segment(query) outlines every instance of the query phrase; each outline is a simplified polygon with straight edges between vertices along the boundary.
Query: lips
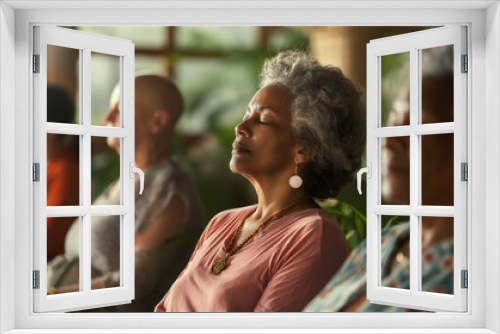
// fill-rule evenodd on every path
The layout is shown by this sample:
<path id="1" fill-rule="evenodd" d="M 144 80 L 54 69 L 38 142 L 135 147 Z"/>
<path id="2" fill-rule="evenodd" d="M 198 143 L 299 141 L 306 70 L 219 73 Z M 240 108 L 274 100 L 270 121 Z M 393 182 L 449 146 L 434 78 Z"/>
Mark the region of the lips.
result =
<path id="1" fill-rule="evenodd" d="M 238 154 L 247 153 L 251 153 L 251 151 L 243 145 L 241 143 L 235 142 L 234 142 L 232 146 L 233 147 L 232 154 Z"/>

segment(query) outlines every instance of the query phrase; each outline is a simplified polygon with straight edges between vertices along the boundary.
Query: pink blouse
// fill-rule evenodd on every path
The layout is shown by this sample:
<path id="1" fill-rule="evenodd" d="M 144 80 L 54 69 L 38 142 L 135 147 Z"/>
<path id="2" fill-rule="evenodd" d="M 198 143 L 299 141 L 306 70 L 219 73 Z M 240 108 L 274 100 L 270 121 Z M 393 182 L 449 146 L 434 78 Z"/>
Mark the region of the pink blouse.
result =
<path id="1" fill-rule="evenodd" d="M 259 233 L 233 255 L 229 257 L 230 264 L 218 276 L 210 273 L 211 264 L 224 257 L 225 248 L 244 215 L 256 207 L 252 206 L 225 211 L 215 216 L 208 225 L 200 238 L 189 263 L 156 307 L 154 312 L 292 312 L 301 311 L 308 303 L 325 285 L 341 266 L 349 252 L 346 240 L 338 223 L 323 209 L 307 209 L 291 213 L 272 223 Z"/>

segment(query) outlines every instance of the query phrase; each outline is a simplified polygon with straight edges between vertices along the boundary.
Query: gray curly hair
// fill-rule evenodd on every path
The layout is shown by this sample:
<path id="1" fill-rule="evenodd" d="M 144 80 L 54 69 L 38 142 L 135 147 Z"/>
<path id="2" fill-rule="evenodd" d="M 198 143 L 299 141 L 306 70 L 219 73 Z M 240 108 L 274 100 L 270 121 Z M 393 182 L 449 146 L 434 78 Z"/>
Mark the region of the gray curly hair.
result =
<path id="1" fill-rule="evenodd" d="M 354 173 L 360 164 L 366 141 L 366 124 L 365 105 L 361 88 L 345 76 L 340 69 L 332 66 L 323 66 L 314 58 L 306 52 L 300 51 L 283 51 L 273 58 L 265 61 L 261 74 L 260 88 L 270 85 L 282 85 L 291 92 L 294 98 L 291 105 L 292 127 L 295 138 L 298 142 L 305 146 L 305 151 L 311 158 L 311 162 L 306 165 L 304 176 L 304 184 L 306 192 L 315 198 L 322 199 L 336 196 L 343 187 L 352 181 Z"/>

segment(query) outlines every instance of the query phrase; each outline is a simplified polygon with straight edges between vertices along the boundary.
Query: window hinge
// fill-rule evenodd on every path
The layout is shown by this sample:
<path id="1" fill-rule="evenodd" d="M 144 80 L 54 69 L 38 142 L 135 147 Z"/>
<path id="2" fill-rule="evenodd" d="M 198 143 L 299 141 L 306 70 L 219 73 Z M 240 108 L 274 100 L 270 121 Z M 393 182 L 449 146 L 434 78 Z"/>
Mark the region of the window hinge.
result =
<path id="1" fill-rule="evenodd" d="M 461 181 L 468 181 L 468 164 L 466 163 L 461 163 Z"/>
<path id="2" fill-rule="evenodd" d="M 467 289 L 468 287 L 468 271 L 466 270 L 461 270 L 461 288 L 463 289 Z"/>
<path id="3" fill-rule="evenodd" d="M 33 181 L 38 182 L 40 181 L 40 164 L 38 163 L 34 163 L 33 166 Z"/>
<path id="4" fill-rule="evenodd" d="M 34 55 L 33 56 L 33 73 L 40 73 L 40 55 L 36 54 Z"/>
<path id="5" fill-rule="evenodd" d="M 33 273 L 33 289 L 40 289 L 40 271 L 38 270 L 34 270 Z"/>
<path id="6" fill-rule="evenodd" d="M 468 73 L 468 56 L 466 55 L 461 55 L 461 73 Z"/>

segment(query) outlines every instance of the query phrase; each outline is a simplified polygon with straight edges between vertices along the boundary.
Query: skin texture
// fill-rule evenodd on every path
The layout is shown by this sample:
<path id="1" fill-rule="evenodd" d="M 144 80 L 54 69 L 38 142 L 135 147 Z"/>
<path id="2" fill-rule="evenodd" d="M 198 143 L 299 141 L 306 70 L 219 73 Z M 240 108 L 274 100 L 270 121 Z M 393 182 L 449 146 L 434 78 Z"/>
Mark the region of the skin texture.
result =
<path id="1" fill-rule="evenodd" d="M 289 178 L 294 175 L 295 163 L 299 164 L 298 174 L 300 175 L 304 164 L 311 160 L 303 152 L 304 147 L 296 141 L 292 132 L 290 106 L 293 99 L 290 92 L 286 88 L 276 85 L 270 85 L 262 88 L 254 96 L 250 102 L 242 121 L 235 127 L 235 137 L 230 165 L 232 172 L 240 174 L 249 180 L 255 189 L 258 199 L 258 206 L 256 211 L 245 221 L 238 244 L 257 228 L 263 220 L 296 200 L 306 196 L 304 188 L 292 189 L 288 183 Z M 288 213 L 304 209 L 318 207 L 313 200 L 307 199 L 290 209 Z"/>
<path id="2" fill-rule="evenodd" d="M 144 171 L 156 164 L 172 158 L 169 149 L 170 139 L 174 132 L 176 122 L 182 114 L 183 104 L 180 93 L 173 83 L 161 77 L 151 75 L 137 76 L 135 82 L 135 165 Z M 182 200 L 179 196 L 174 194 L 169 204 L 159 216 L 140 233 L 135 236 L 135 250 L 153 248 L 160 245 L 164 240 L 178 234 L 181 227 L 170 222 L 182 222 L 184 217 L 187 213 Z M 106 126 L 120 127 L 119 92 L 115 91 L 110 100 L 110 107 L 103 120 Z M 108 138 L 107 142 L 109 147 L 120 153 L 120 140 L 116 138 Z M 91 288 L 96 289 L 104 288 L 104 281 L 102 277 L 92 279 Z M 79 291 L 78 285 L 56 288 L 56 293 Z"/>

